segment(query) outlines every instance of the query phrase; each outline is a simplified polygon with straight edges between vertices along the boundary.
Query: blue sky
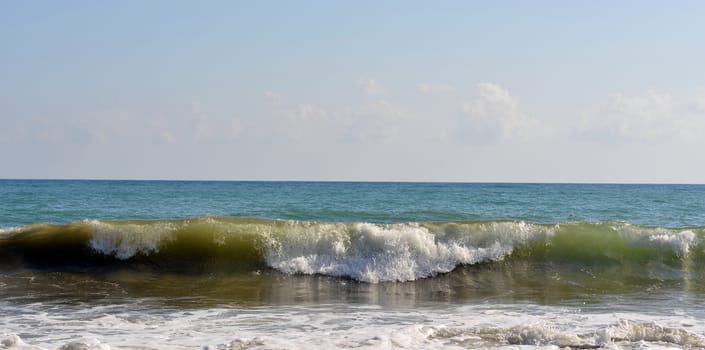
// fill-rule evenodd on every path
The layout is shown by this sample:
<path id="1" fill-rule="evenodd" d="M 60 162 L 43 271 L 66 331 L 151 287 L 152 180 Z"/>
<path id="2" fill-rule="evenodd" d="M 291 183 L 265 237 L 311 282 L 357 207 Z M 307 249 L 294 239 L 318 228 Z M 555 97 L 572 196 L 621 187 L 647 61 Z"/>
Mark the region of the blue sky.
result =
<path id="1" fill-rule="evenodd" d="M 700 154 L 705 146 L 705 1 L 646 1 L 342 2 L 320 1 L 275 2 L 83 1 L 20 1 L 0 3 L 0 178 L 115 178 L 148 179 L 457 181 L 610 182 L 650 182 L 705 183 L 705 165 Z"/>

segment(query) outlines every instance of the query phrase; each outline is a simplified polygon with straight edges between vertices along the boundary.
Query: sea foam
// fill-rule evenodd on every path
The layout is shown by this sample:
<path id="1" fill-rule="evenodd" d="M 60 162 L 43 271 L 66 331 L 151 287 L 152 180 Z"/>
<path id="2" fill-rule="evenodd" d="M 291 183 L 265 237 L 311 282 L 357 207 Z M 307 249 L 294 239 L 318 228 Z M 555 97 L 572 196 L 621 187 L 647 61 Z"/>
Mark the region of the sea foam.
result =
<path id="1" fill-rule="evenodd" d="M 286 273 L 317 274 L 347 277 L 366 282 L 375 283 L 385 281 L 410 281 L 452 271 L 459 265 L 501 260 L 513 251 L 515 244 L 525 244 L 527 240 L 547 235 L 550 231 L 544 227 L 518 222 L 492 222 L 494 223 L 446 225 L 433 233 L 431 228 L 418 224 L 372 224 L 368 223 L 302 226 L 290 225 L 290 231 L 273 238 L 266 256 L 267 265 Z"/>
<path id="2" fill-rule="evenodd" d="M 124 260 L 128 259 L 138 254 L 148 255 L 154 252 L 158 252 L 162 244 L 175 239 L 174 233 L 178 227 L 175 224 L 158 222 L 149 224 L 119 224 L 106 222 L 95 220 L 89 220 L 85 223 L 90 227 L 93 232 L 93 236 L 89 242 L 90 247 L 96 251 L 106 255 L 112 255 L 119 259 Z"/>

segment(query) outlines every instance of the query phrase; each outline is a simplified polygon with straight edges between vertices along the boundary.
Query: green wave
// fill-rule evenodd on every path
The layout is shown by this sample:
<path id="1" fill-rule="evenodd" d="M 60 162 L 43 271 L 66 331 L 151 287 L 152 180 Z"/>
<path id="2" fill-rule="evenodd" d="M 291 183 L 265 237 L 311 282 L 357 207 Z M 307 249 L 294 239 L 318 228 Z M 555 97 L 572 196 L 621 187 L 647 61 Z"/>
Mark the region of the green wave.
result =
<path id="1" fill-rule="evenodd" d="M 647 227 L 625 223 L 593 223 L 577 222 L 550 224 L 536 224 L 518 221 L 450 222 L 430 222 L 387 224 L 355 223 L 332 223 L 225 217 L 201 217 L 186 220 L 118 221 L 86 220 L 63 225 L 39 224 L 0 230 L 0 267 L 5 270 L 25 268 L 101 270 L 119 268 L 135 268 L 184 273 L 273 270 L 288 274 L 314 274 L 349 278 L 365 282 L 406 281 L 432 277 L 450 272 L 461 266 L 495 265 L 515 267 L 522 264 L 565 271 L 620 268 L 620 273 L 643 276 L 661 275 L 665 271 L 691 274 L 700 270 L 705 263 L 703 239 L 705 231 L 704 227 L 680 228 Z"/>

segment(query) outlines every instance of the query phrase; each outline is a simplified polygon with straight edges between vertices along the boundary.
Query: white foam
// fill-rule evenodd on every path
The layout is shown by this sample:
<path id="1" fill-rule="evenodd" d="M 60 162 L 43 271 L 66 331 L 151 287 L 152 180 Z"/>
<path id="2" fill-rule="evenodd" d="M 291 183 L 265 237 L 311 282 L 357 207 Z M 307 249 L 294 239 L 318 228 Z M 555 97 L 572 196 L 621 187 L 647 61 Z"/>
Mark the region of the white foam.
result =
<path id="1" fill-rule="evenodd" d="M 689 347 L 705 347 L 705 336 L 691 332 L 681 327 L 669 327 L 661 325 L 655 321 L 645 322 L 639 322 L 621 319 L 616 325 L 606 327 L 596 333 L 598 344 L 603 345 L 615 342 L 662 342 Z"/>
<path id="2" fill-rule="evenodd" d="M 59 308 L 55 305 L 29 305 L 22 307 L 0 304 L 8 314 L 0 319 L 0 329 L 22 329 L 26 343 L 15 332 L 0 336 L 0 349 L 89 349 L 93 350 L 146 348 L 153 349 L 266 349 L 281 348 L 314 350 L 355 348 L 366 349 L 466 349 L 471 348 L 512 349 L 525 347 L 552 349 L 567 347 L 644 348 L 705 347 L 705 340 L 702 335 L 705 325 L 697 313 L 677 316 L 583 312 L 579 309 L 523 304 L 492 304 L 422 308 L 389 309 L 359 305 L 273 306 L 258 308 L 215 308 L 190 310 L 146 309 L 138 304 L 85 307 L 69 307 Z"/>
<path id="3" fill-rule="evenodd" d="M 103 344 L 95 338 L 81 338 L 81 339 L 68 342 L 62 345 L 57 349 L 61 350 L 110 350 L 111 348 L 108 344 Z M 47 348 L 27 344 L 17 335 L 13 333 L 0 336 L 0 349 L 25 350 L 43 350 Z"/>
<path id="4" fill-rule="evenodd" d="M 29 345 L 24 342 L 17 334 L 13 333 L 5 334 L 0 336 L 0 348 L 4 349 L 27 350 L 36 350 L 41 348 L 34 346 Z"/>
<path id="5" fill-rule="evenodd" d="M 686 256 L 690 251 L 692 247 L 696 246 L 700 243 L 693 231 L 687 230 L 671 233 L 663 233 L 655 235 L 649 237 L 650 241 L 658 244 L 669 249 L 671 251 L 676 253 L 680 257 Z"/>
<path id="6" fill-rule="evenodd" d="M 106 344 L 102 344 L 101 342 L 94 338 L 79 339 L 81 340 L 72 341 L 61 346 L 59 350 L 109 350 L 112 348 Z"/>
<path id="7" fill-rule="evenodd" d="M 85 221 L 93 232 L 93 236 L 89 242 L 90 247 L 100 253 L 114 256 L 119 259 L 126 260 L 138 254 L 148 255 L 153 252 L 158 252 L 162 244 L 174 239 L 173 233 L 178 227 L 171 223 L 129 224 L 124 224 L 108 223 L 96 220 Z"/>
<path id="8" fill-rule="evenodd" d="M 437 227 L 414 224 L 392 224 L 388 225 L 364 223 L 354 224 L 303 224 L 291 222 L 281 234 L 269 237 L 270 245 L 266 257 L 268 265 L 285 273 L 318 274 L 349 277 L 361 281 L 373 283 L 388 281 L 410 281 L 452 271 L 459 265 L 501 260 L 513 251 L 515 246 L 551 233 L 552 229 L 520 222 L 505 222 L 448 224 Z"/>
<path id="9" fill-rule="evenodd" d="M 702 242 L 692 230 L 682 230 L 659 227 L 649 227 L 637 226 L 629 224 L 623 224 L 612 227 L 632 244 L 640 244 L 643 246 L 653 246 L 658 248 L 664 252 L 669 252 L 675 254 L 679 257 L 684 257 L 688 255 L 693 247 L 698 245 Z"/>

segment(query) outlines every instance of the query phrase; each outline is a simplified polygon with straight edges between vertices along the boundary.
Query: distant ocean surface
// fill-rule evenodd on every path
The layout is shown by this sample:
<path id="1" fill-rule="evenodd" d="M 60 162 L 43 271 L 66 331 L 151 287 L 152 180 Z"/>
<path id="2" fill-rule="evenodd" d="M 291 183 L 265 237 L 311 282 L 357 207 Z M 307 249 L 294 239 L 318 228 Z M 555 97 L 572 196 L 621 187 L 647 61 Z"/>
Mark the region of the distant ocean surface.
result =
<path id="1" fill-rule="evenodd" d="M 366 349 L 587 348 L 638 349 L 705 348 L 705 185 L 678 185 L 285 182 L 0 180 L 0 349 Z"/>

